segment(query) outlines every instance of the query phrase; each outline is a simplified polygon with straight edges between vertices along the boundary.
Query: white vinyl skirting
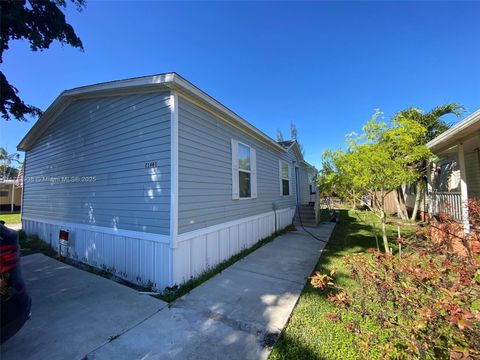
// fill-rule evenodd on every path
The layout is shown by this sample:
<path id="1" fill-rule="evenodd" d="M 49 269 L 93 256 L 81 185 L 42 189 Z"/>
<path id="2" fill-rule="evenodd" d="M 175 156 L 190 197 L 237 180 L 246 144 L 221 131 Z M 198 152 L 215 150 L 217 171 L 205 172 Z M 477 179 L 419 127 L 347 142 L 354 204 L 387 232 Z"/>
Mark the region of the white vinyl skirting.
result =
<path id="1" fill-rule="evenodd" d="M 151 283 L 155 289 L 162 290 L 166 287 L 182 283 L 197 276 L 250 246 L 292 223 L 296 208 L 287 208 L 276 211 L 276 216 L 273 211 L 197 230 L 179 235 L 176 243 L 177 247 L 172 248 L 169 236 L 122 230 L 115 230 L 110 228 L 25 217 L 22 219 L 23 229 L 29 235 L 37 234 L 41 239 L 51 245 L 55 250 L 59 251 L 59 230 L 64 229 L 69 231 L 68 257 L 101 269 L 107 270 L 119 277 L 136 284 L 144 284 Z"/>
<path id="2" fill-rule="evenodd" d="M 173 283 L 180 284 L 198 276 L 202 273 L 243 250 L 253 245 L 260 240 L 269 236 L 277 230 L 282 229 L 291 224 L 295 213 L 295 208 L 288 208 L 277 210 L 276 214 L 272 211 L 258 215 L 229 222 L 179 235 L 177 247 L 173 249 Z M 275 216 L 277 221 L 275 225 Z"/>
<path id="3" fill-rule="evenodd" d="M 170 283 L 171 256 L 170 241 L 168 236 L 121 230 L 115 231 L 109 228 L 48 220 L 35 220 L 23 217 L 22 222 L 24 231 L 28 234 L 36 234 L 44 241 L 48 243 L 58 251 L 59 247 L 59 229 L 69 229 L 69 257 L 95 267 L 110 271 L 117 276 L 133 283 L 142 284 L 152 283 L 155 288 L 162 289 Z"/>

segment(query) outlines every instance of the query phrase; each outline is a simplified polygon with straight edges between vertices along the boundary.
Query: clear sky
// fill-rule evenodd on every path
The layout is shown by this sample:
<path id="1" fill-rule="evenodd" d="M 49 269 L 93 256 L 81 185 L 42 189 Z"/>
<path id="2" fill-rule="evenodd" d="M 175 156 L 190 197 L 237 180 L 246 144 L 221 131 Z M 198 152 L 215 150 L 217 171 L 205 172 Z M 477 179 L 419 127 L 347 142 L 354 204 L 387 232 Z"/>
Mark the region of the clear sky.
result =
<path id="1" fill-rule="evenodd" d="M 276 138 L 276 129 L 280 128 L 287 139 L 291 121 L 295 122 L 309 162 L 319 167 L 323 150 L 343 146 L 345 134 L 359 129 L 369 118 L 375 108 L 380 108 L 388 116 L 408 106 L 415 106 L 426 110 L 445 102 L 461 102 L 470 113 L 480 107 L 480 2 L 392 2 L 250 2 L 174 3 L 138 1 L 100 2 L 87 0 L 87 8 L 79 14 L 70 3 L 67 9 L 67 18 L 83 41 L 85 52 L 55 44 L 47 51 L 32 53 L 25 41 L 12 42 L 10 50 L 5 53 L 2 67 L 8 78 L 19 90 L 24 100 L 45 110 L 62 90 L 99 82 L 172 71 L 177 72 L 272 137 Z M 0 120 L 0 145 L 12 151 L 35 121 L 24 123 Z"/>

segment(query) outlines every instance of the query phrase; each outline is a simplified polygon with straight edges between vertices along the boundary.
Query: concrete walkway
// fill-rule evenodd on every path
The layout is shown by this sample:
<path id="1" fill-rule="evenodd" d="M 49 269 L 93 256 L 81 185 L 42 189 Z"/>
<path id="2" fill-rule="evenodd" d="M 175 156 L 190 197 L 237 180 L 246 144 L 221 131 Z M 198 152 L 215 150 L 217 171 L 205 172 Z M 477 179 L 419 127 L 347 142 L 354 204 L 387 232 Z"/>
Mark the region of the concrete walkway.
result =
<path id="1" fill-rule="evenodd" d="M 27 360 L 31 359 L 39 360 L 82 359 L 84 355 L 102 346 L 116 336 L 134 327 L 166 306 L 166 302 L 144 295 L 139 295 L 137 291 L 96 275 L 78 269 L 40 254 L 34 254 L 21 258 L 22 273 L 26 282 L 27 290 L 32 298 L 31 317 L 17 334 L 2 344 L 0 356 L 2 360 L 18 359 Z"/>
<path id="2" fill-rule="evenodd" d="M 115 339 L 87 355 L 88 359 L 266 359 L 287 321 L 296 303 L 305 283 L 315 266 L 325 243 L 316 240 L 301 230 L 283 235 L 241 260 L 184 296 Z M 334 227 L 333 223 L 325 223 L 316 228 L 307 229 L 321 239 L 328 240 Z"/>

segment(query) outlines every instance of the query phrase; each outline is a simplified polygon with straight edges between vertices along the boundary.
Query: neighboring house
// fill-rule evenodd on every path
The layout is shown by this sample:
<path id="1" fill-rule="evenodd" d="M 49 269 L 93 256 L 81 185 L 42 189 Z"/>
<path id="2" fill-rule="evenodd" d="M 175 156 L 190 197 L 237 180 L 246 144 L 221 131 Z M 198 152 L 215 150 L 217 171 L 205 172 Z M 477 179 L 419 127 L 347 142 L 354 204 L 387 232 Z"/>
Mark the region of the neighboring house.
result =
<path id="1" fill-rule="evenodd" d="M 0 180 L 0 211 L 5 212 L 12 212 L 19 211 L 21 207 L 22 188 L 16 185 L 16 180 Z"/>
<path id="2" fill-rule="evenodd" d="M 437 162 L 431 164 L 428 179 L 428 194 L 427 199 L 422 199 L 420 206 L 420 211 L 427 211 L 432 217 L 442 212 L 447 213 L 456 220 L 463 222 L 465 231 L 469 231 L 468 213 L 467 202 L 469 198 L 480 198 L 480 109 L 428 143 L 429 148 L 438 158 Z M 415 193 L 415 189 L 407 189 L 407 204 L 413 208 Z"/>
<path id="3" fill-rule="evenodd" d="M 70 257 L 95 266 L 109 269 L 119 276 L 136 283 L 151 283 L 158 289 L 181 283 L 201 273 L 291 223 L 297 204 L 306 204 L 310 199 L 310 183 L 316 170 L 304 161 L 297 143 L 279 144 L 217 101 L 174 72 L 86 86 L 65 91 L 58 97 L 19 144 L 18 149 L 26 152 L 22 229 L 58 247 L 60 229 L 68 229 L 68 252 Z"/>

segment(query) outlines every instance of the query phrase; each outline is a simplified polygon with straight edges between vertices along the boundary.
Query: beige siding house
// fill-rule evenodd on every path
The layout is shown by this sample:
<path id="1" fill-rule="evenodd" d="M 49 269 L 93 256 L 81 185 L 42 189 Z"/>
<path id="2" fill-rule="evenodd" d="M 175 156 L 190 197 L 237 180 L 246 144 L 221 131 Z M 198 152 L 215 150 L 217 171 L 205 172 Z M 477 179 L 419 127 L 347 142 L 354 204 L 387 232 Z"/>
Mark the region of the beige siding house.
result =
<path id="1" fill-rule="evenodd" d="M 449 213 L 455 219 L 463 222 L 465 231 L 469 231 L 468 213 L 467 202 L 469 198 L 480 198 L 480 110 L 478 110 L 427 144 L 430 149 L 438 158 L 429 168 L 430 172 L 428 179 L 428 194 L 426 204 L 428 213 L 433 216 L 441 212 Z M 414 197 L 410 196 L 410 201 Z"/>
<path id="2" fill-rule="evenodd" d="M 10 212 L 19 211 L 21 207 L 21 198 L 22 188 L 16 185 L 14 180 L 5 180 L 0 182 L 0 212 Z"/>

